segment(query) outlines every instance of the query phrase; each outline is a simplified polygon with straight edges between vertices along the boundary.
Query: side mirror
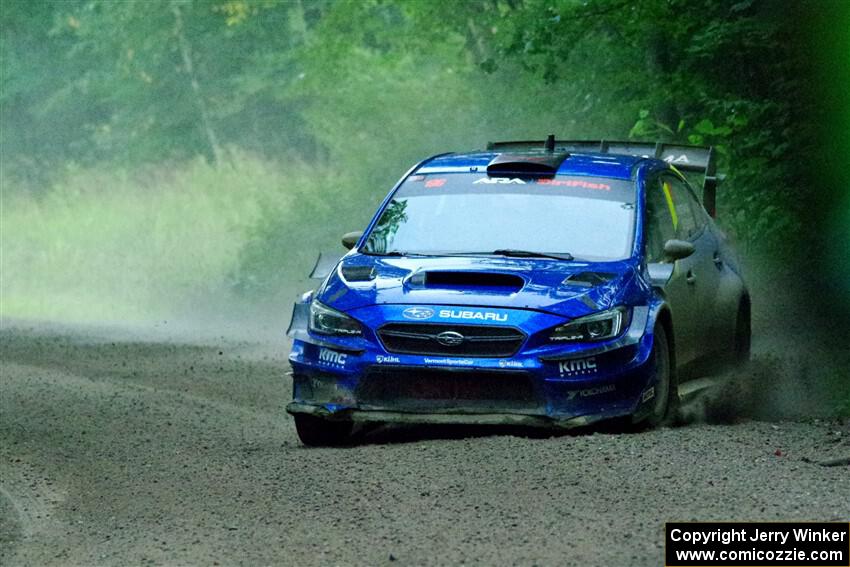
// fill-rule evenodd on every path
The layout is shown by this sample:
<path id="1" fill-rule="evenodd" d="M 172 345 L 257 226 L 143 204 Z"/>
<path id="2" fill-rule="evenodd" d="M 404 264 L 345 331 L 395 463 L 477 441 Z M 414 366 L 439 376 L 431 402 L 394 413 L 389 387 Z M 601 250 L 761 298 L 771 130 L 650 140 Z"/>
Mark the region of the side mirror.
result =
<path id="1" fill-rule="evenodd" d="M 346 233 L 342 237 L 342 243 L 345 248 L 350 250 L 355 246 L 363 234 L 363 231 L 355 231 Z"/>
<path id="2" fill-rule="evenodd" d="M 658 287 L 664 287 L 672 277 L 675 270 L 675 261 L 681 259 L 686 258 L 695 252 L 695 248 L 693 244 L 689 242 L 675 239 L 671 239 L 666 242 L 664 246 L 664 262 L 652 263 L 647 265 L 649 279 L 652 285 Z"/>
<path id="3" fill-rule="evenodd" d="M 684 240 L 670 239 L 664 245 L 664 255 L 666 260 L 670 262 L 674 262 L 681 259 L 687 258 L 695 252 L 695 248 L 693 244 Z"/>

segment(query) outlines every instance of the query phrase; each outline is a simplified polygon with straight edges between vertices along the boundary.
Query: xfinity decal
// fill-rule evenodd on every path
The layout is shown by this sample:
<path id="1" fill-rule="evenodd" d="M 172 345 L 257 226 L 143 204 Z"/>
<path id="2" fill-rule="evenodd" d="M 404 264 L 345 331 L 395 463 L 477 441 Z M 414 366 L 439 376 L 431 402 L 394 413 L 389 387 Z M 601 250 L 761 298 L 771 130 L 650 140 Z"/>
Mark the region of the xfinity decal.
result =
<path id="1" fill-rule="evenodd" d="M 462 319 L 503 322 L 508 320 L 507 314 L 492 312 L 481 312 L 462 310 L 445 309 L 439 311 L 439 317 L 443 318 Z"/>
<path id="2" fill-rule="evenodd" d="M 400 359 L 394 356 L 376 355 L 376 362 L 380 364 L 391 363 L 400 363 Z"/>
<path id="3" fill-rule="evenodd" d="M 589 397 L 611 392 L 616 391 L 616 386 L 612 384 L 580 390 L 569 391 L 567 400 L 571 400 L 578 396 L 581 397 Z"/>
<path id="4" fill-rule="evenodd" d="M 319 363 L 323 365 L 337 367 L 341 368 L 345 366 L 347 359 L 347 354 L 320 347 L 319 354 Z"/>
<path id="5" fill-rule="evenodd" d="M 517 178 L 503 178 L 505 177 L 488 178 L 480 178 L 473 182 L 473 184 L 526 184 L 526 182 L 521 179 Z"/>
<path id="6" fill-rule="evenodd" d="M 559 372 L 561 376 L 572 376 L 579 375 L 594 374 L 598 372 L 597 362 L 595 357 L 586 357 L 559 362 Z"/>
<path id="7" fill-rule="evenodd" d="M 402 313 L 403 317 L 410 319 L 421 320 L 426 319 L 430 319 L 434 314 L 434 310 L 429 308 L 421 307 L 412 307 L 405 309 Z"/>

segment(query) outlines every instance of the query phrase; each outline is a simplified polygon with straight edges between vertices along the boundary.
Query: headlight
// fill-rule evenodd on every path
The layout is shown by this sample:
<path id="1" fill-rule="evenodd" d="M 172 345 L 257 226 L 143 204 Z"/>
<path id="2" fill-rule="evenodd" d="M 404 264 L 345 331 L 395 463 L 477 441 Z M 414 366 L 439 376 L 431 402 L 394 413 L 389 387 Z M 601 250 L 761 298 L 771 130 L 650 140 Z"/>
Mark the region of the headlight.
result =
<path id="1" fill-rule="evenodd" d="M 618 307 L 613 309 L 577 319 L 555 328 L 550 335 L 550 340 L 554 341 L 575 342 L 586 342 L 603 340 L 618 336 L 628 324 L 630 311 L 623 307 Z"/>
<path id="2" fill-rule="evenodd" d="M 354 319 L 315 300 L 313 300 L 310 306 L 309 330 L 316 333 L 330 335 L 343 335 L 348 336 L 359 335 L 362 333 L 360 324 Z"/>

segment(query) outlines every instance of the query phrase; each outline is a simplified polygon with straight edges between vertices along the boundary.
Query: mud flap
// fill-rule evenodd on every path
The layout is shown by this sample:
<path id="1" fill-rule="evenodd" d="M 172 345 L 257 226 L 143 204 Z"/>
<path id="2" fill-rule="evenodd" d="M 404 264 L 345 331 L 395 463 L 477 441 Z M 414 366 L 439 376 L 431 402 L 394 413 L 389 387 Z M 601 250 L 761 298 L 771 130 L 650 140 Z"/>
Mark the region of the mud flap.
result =
<path id="1" fill-rule="evenodd" d="M 312 279 L 325 279 L 333 270 L 339 261 L 343 256 L 339 254 L 330 252 L 323 252 L 318 255 L 316 262 L 309 276 Z"/>
<path id="2" fill-rule="evenodd" d="M 306 332 L 308 328 L 310 307 L 309 303 L 301 303 L 297 302 L 293 305 L 292 314 L 289 326 L 286 332 L 287 336 L 292 337 L 301 331 Z"/>

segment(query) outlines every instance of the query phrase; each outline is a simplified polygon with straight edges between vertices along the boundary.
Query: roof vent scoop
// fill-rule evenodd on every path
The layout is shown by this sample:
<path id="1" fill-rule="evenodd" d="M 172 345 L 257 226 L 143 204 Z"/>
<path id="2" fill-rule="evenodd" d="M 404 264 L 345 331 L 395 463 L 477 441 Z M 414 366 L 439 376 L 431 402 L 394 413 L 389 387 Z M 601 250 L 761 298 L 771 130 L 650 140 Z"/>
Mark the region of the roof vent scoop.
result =
<path id="1" fill-rule="evenodd" d="M 497 156 L 487 165 L 487 174 L 493 176 L 522 175 L 549 176 L 555 176 L 562 162 L 568 157 L 568 153 L 557 153 L 553 151 L 539 154 L 514 154 L 504 153 Z"/>

